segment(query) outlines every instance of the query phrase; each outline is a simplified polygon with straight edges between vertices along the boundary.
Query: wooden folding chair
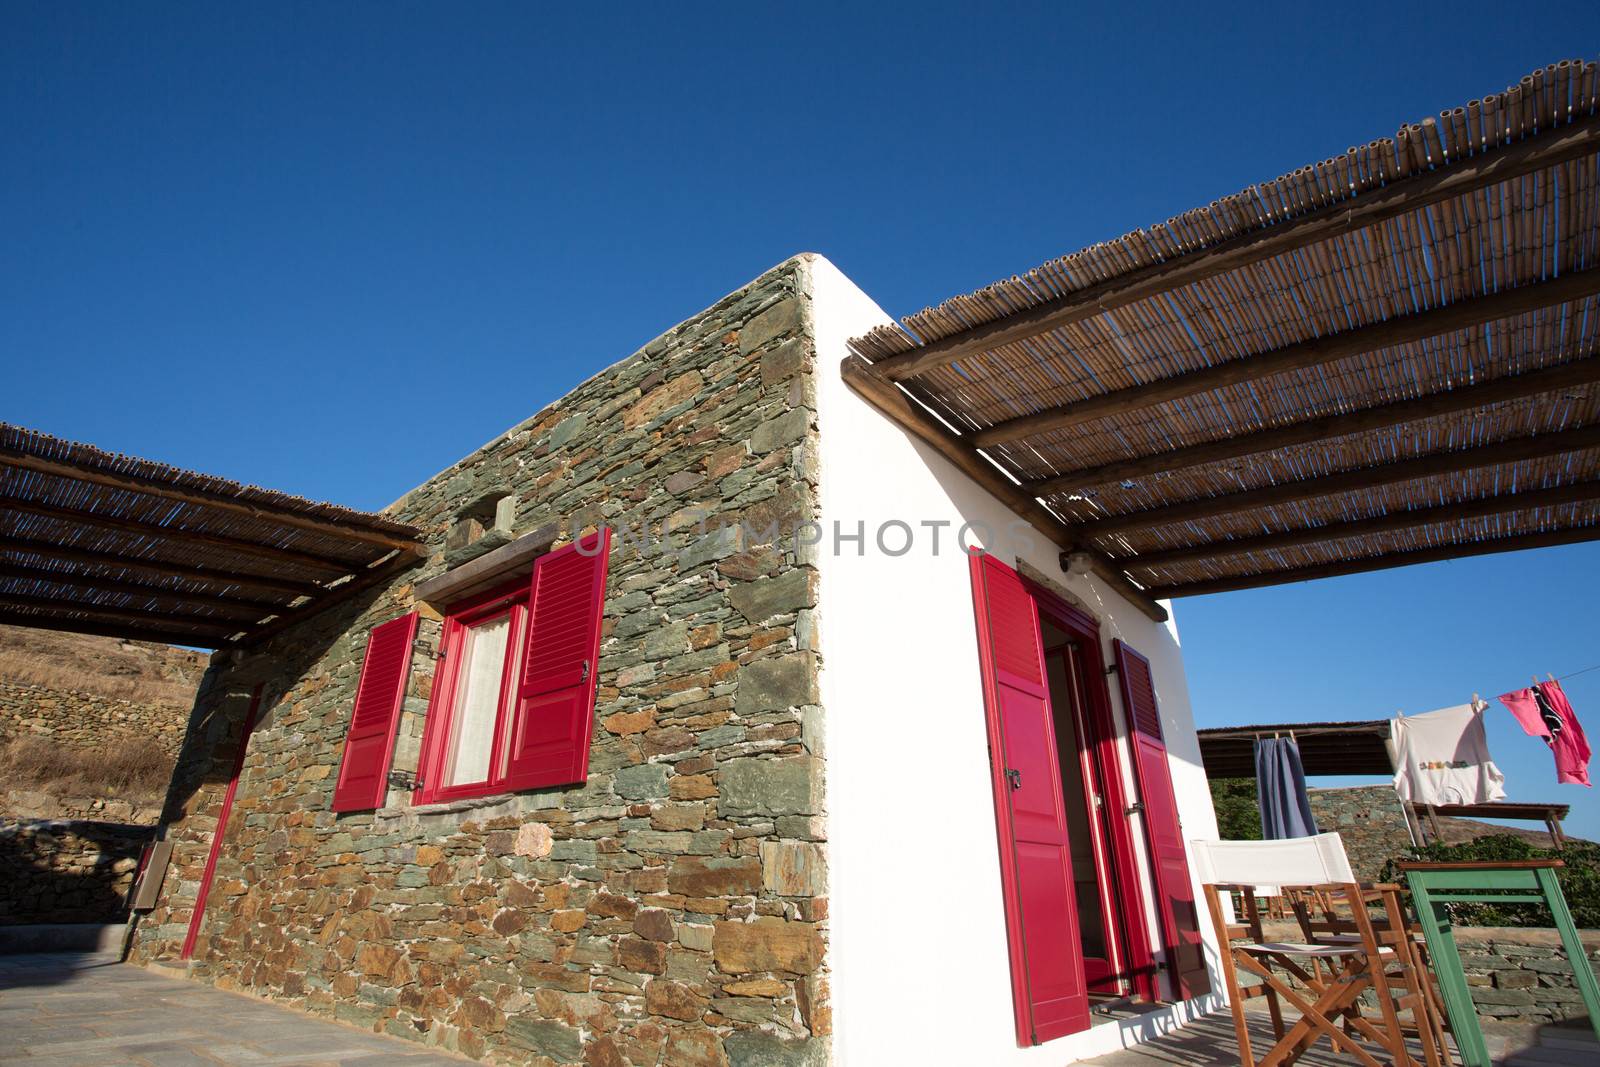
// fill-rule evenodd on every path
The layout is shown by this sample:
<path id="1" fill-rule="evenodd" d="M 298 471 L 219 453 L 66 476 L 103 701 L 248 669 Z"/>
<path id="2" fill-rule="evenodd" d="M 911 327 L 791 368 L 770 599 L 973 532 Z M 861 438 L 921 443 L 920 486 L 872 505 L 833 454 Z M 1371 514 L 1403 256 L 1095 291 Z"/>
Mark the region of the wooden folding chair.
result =
<path id="1" fill-rule="evenodd" d="M 1363 903 L 1378 944 L 1394 950 L 1394 958 L 1384 968 L 1384 978 L 1396 992 L 1395 1003 L 1398 1010 L 1409 1014 L 1409 1021 L 1402 1019 L 1401 1031 L 1417 1038 L 1427 1067 L 1451 1067 L 1454 1061 L 1445 1034 L 1445 1014 L 1436 984 L 1426 966 L 1421 931 L 1409 920 L 1402 896 L 1402 886 L 1384 883 L 1362 886 Z M 1355 922 L 1323 888 L 1286 890 L 1285 898 L 1307 942 L 1318 944 L 1361 945 L 1363 937 Z M 1359 1012 L 1359 1004 L 1351 1010 Z"/>
<path id="2" fill-rule="evenodd" d="M 1397 1067 L 1422 1067 L 1410 1053 L 1400 1023 L 1390 971 L 1405 964 L 1399 948 L 1381 943 L 1369 913 L 1366 896 L 1356 883 L 1337 834 L 1281 841 L 1192 841 L 1191 846 L 1219 943 L 1221 968 L 1227 989 L 1243 1067 L 1259 1067 L 1250 1042 L 1244 1000 L 1265 995 L 1277 1042 L 1259 1062 L 1260 1067 L 1290 1065 L 1321 1038 L 1366 1067 L 1382 1067 L 1373 1049 Z M 1265 885 L 1315 891 L 1327 905 L 1345 908 L 1356 942 L 1271 942 L 1264 937 L 1256 890 Z M 1370 989 L 1378 1006 L 1378 1020 L 1368 1019 L 1359 1012 L 1358 1001 Z M 1242 897 L 1245 922 L 1234 921 L 1225 893 Z M 1286 1004 L 1300 1014 L 1299 1020 L 1285 1030 L 1281 1011 Z M 1241 972 L 1256 980 L 1254 985 L 1241 986 Z"/>

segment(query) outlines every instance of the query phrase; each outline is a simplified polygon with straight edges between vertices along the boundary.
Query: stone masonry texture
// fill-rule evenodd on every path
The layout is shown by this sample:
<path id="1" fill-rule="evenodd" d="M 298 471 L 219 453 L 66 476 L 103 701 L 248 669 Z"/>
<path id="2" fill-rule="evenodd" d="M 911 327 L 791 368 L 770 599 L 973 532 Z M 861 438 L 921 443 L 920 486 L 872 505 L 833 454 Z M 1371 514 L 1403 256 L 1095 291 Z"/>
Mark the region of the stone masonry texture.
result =
<path id="1" fill-rule="evenodd" d="M 142 848 L 154 836 L 154 827 L 74 820 L 24 820 L 0 824 L 0 924 L 109 922 L 126 917 L 125 904 Z"/>
<path id="2" fill-rule="evenodd" d="M 388 512 L 425 530 L 432 556 L 389 586 L 311 619 L 236 662 L 218 655 L 198 695 L 163 820 L 176 851 L 160 905 L 141 922 L 132 955 L 141 963 L 177 957 L 254 686 L 264 687 L 192 970 L 195 978 L 494 1063 L 609 1067 L 780 1067 L 826 1063 L 830 1022 L 823 780 L 820 763 L 815 560 L 788 534 L 816 517 L 815 367 L 805 260 L 791 260 L 667 333 L 407 495 Z M 589 776 L 583 785 L 417 809 L 396 789 L 382 811 L 335 816 L 329 807 L 368 629 L 413 608 L 413 584 L 464 558 L 476 537 L 520 535 L 556 521 L 567 539 L 603 524 L 613 529 Z M 424 605 L 394 767 L 415 770 L 432 681 L 440 616 Z M 426 418 L 397 419 L 395 433 L 428 433 Z M 635 534 L 678 535 L 664 552 Z"/>
<path id="3" fill-rule="evenodd" d="M 1312 814 L 1320 831 L 1340 833 L 1353 870 L 1361 881 L 1376 882 L 1384 866 L 1390 859 L 1405 856 L 1411 843 L 1411 832 L 1396 792 L 1390 785 L 1307 790 Z"/>
<path id="4" fill-rule="evenodd" d="M 159 703 L 122 700 L 84 692 L 26 684 L 0 679 L 0 744 L 15 738 L 29 737 L 46 739 L 66 747 L 92 749 L 116 744 L 118 740 L 153 739 L 175 757 L 183 741 L 186 716 L 182 711 Z"/>

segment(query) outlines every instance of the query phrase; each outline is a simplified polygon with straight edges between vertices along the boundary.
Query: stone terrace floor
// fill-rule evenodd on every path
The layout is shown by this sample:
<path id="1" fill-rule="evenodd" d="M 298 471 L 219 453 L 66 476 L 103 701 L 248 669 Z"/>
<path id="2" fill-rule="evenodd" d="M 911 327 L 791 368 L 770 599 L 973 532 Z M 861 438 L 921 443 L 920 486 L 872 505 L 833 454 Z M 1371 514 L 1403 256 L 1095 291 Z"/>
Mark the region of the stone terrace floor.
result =
<path id="1" fill-rule="evenodd" d="M 317 1018 L 296 1010 L 87 954 L 0 955 L 0 1063 L 28 1067 L 381 1067 L 457 1067 L 470 1061 Z M 1223 1011 L 1133 1048 L 1087 1061 L 1093 1067 L 1231 1066 L 1239 1062 L 1230 1016 Z M 1584 1022 L 1546 1028 L 1485 1026 L 1495 1061 L 1514 1067 L 1600 1067 L 1600 1048 Z M 1349 1067 L 1355 1058 L 1334 1054 L 1324 1041 L 1297 1062 L 1304 1067 Z M 1250 1013 L 1258 1057 L 1272 1046 L 1271 1031 L 1265 1013 Z M 1135 1017 L 1124 1024 L 1136 1029 L 1141 1025 Z"/>
<path id="2" fill-rule="evenodd" d="M 103 956 L 63 954 L 0 955 L 0 1063 L 31 1067 L 348 1067 L 458 1067 L 471 1061 L 314 1017 L 299 1011 L 179 978 L 168 978 Z"/>

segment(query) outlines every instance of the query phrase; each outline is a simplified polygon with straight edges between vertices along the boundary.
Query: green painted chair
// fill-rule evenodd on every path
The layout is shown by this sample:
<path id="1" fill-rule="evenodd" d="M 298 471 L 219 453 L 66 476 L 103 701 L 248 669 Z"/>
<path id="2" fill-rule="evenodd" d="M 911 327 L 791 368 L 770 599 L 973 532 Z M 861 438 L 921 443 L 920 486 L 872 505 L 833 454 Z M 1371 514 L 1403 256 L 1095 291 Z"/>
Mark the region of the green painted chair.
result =
<path id="1" fill-rule="evenodd" d="M 1600 989 L 1554 872 L 1564 865 L 1558 859 L 1473 862 L 1400 862 L 1407 880 L 1463 1067 L 1492 1067 L 1456 944 L 1447 905 L 1451 903 L 1543 903 L 1550 909 L 1596 1036 L 1600 1039 Z"/>

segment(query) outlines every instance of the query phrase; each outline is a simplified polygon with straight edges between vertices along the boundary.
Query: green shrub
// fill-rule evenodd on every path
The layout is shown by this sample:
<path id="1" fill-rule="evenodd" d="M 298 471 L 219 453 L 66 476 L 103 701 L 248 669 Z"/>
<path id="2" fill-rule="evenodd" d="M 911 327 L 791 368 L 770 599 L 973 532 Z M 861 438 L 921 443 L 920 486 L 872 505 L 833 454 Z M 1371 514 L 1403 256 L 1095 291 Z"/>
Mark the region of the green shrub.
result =
<path id="1" fill-rule="evenodd" d="M 1211 779 L 1210 785 L 1220 838 L 1224 840 L 1258 840 L 1262 839 L 1261 820 L 1257 797 L 1257 784 L 1255 778 Z"/>
<path id="2" fill-rule="evenodd" d="M 1506 861 L 1551 858 L 1563 860 L 1565 867 L 1556 874 L 1577 927 L 1587 929 L 1600 928 L 1600 845 L 1585 841 L 1572 841 L 1560 850 L 1537 847 L 1521 837 L 1507 834 L 1486 836 L 1459 844 L 1434 844 L 1408 849 L 1411 859 L 1445 862 L 1478 861 Z M 1553 924 L 1549 911 L 1541 905 L 1505 904 L 1451 904 L 1453 915 L 1465 924 L 1491 926 L 1548 927 Z M 1381 872 L 1380 879 L 1404 884 L 1404 877 L 1395 860 L 1390 860 Z"/>

